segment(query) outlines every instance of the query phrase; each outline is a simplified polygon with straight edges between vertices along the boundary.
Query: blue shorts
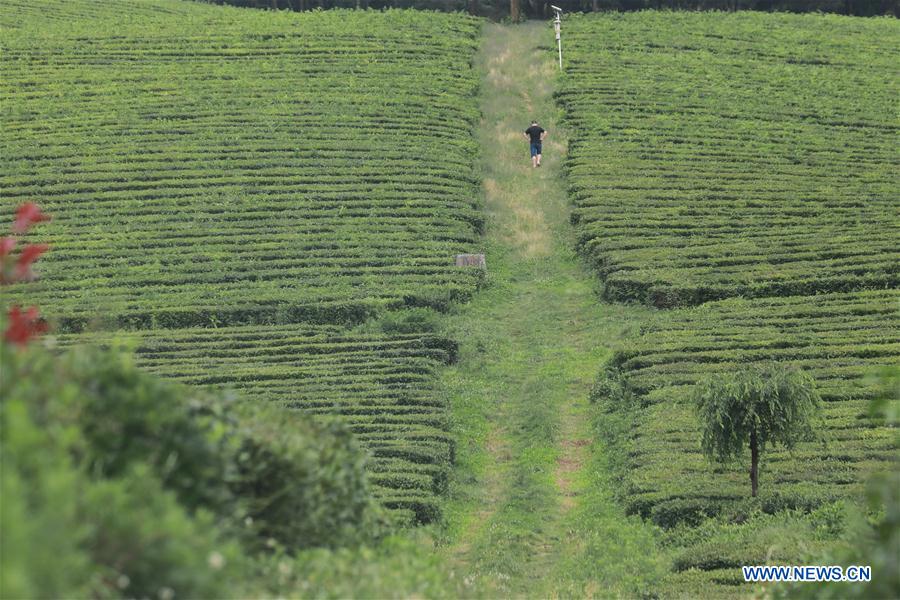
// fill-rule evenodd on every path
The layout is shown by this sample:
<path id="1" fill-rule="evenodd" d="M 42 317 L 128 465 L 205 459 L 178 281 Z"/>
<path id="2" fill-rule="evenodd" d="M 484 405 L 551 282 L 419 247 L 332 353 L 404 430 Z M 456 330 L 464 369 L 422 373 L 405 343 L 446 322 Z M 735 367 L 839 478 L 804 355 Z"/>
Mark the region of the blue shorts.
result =
<path id="1" fill-rule="evenodd" d="M 530 147 L 531 156 L 534 157 L 541 154 L 542 147 L 542 143 L 532 143 L 531 142 Z"/>

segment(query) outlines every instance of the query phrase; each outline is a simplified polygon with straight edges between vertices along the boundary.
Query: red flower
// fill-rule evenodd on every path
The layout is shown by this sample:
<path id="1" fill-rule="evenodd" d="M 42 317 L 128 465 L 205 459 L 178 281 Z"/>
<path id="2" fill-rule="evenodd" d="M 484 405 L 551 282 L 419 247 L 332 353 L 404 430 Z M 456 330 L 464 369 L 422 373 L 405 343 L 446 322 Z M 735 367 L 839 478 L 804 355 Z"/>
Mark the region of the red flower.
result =
<path id="1" fill-rule="evenodd" d="M 34 223 L 51 220 L 49 216 L 42 213 L 38 205 L 32 202 L 28 202 L 23 204 L 18 208 L 12 230 L 16 233 L 25 233 Z"/>
<path id="2" fill-rule="evenodd" d="M 23 280 L 30 280 L 34 278 L 31 266 L 33 262 L 49 249 L 49 245 L 45 244 L 30 244 L 25 246 L 16 262 L 15 269 L 15 274 L 18 279 Z"/>
<path id="3" fill-rule="evenodd" d="M 0 259 L 4 258 L 10 254 L 14 248 L 17 242 L 15 238 L 11 237 L 4 237 L 0 239 Z"/>
<path id="4" fill-rule="evenodd" d="M 4 339 L 11 343 L 22 345 L 26 344 L 30 339 L 47 331 L 48 327 L 47 323 L 39 318 L 38 309 L 34 306 L 30 307 L 23 313 L 18 305 L 11 307 L 8 312 L 9 323 L 4 335 Z"/>

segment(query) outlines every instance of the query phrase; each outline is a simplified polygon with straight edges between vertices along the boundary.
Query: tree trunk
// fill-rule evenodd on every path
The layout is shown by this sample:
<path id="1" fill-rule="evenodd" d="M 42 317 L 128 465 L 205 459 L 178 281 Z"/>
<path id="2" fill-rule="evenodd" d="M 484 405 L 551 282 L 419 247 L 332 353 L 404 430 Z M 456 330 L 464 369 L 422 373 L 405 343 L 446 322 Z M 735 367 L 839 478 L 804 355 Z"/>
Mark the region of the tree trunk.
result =
<path id="1" fill-rule="evenodd" d="M 599 0 L 592 0 L 592 11 L 594 12 L 598 12 L 599 10 Z"/>
<path id="2" fill-rule="evenodd" d="M 271 6 L 272 10 L 278 10 L 278 0 L 271 0 Z"/>
<path id="3" fill-rule="evenodd" d="M 759 452 L 757 434 L 755 427 L 750 433 L 751 461 L 750 475 L 752 492 L 752 497 L 757 497 L 758 489 L 758 474 Z"/>
<path id="4" fill-rule="evenodd" d="M 520 0 L 510 0 L 510 17 L 513 22 L 518 22 L 520 18 Z"/>
<path id="5" fill-rule="evenodd" d="M 470 15 L 477 16 L 479 8 L 478 4 L 478 0 L 468 0 L 468 11 Z"/>

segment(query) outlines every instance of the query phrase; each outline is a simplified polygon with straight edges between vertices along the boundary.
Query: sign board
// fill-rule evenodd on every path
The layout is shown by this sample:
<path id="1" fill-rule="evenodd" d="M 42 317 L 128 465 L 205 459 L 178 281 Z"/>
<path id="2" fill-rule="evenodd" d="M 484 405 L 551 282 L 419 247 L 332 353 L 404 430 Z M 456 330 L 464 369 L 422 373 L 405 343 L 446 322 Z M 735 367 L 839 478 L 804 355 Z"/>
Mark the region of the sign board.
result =
<path id="1" fill-rule="evenodd" d="M 456 267 L 474 267 L 484 269 L 486 269 L 485 254 L 458 254 L 456 257 Z"/>

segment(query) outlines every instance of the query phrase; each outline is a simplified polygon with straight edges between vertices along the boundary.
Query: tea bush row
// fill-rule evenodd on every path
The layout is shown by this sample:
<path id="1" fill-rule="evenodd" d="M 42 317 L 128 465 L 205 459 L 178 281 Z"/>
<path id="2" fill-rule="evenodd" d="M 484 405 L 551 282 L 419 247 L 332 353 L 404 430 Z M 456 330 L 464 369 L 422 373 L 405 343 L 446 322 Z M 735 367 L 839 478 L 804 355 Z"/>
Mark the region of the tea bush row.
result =
<path id="1" fill-rule="evenodd" d="M 673 307 L 732 297 L 786 296 L 895 287 L 900 283 L 900 254 L 896 241 L 898 170 L 895 66 L 899 58 L 900 27 L 890 19 L 857 20 L 834 16 L 649 12 L 631 15 L 575 16 L 567 21 L 567 65 L 558 96 L 571 132 L 571 146 L 566 165 L 579 248 L 604 278 L 606 298 Z"/>
<path id="2" fill-rule="evenodd" d="M 774 546 L 786 564 L 796 560 L 803 543 L 777 547 L 783 541 L 756 520 L 762 514 L 794 513 L 799 527 L 805 515 L 841 502 L 858 500 L 870 475 L 896 465 L 898 446 L 894 429 L 869 413 L 870 401 L 882 392 L 874 376 L 878 369 L 900 362 L 900 292 L 891 290 L 801 297 L 726 300 L 659 314 L 638 339 L 613 354 L 591 395 L 601 408 L 598 434 L 609 442 L 621 497 L 628 513 L 639 514 L 672 532 L 673 543 L 684 548 L 675 565 L 678 572 L 696 569 L 713 571 L 708 579 L 738 582 L 740 565 L 765 564 Z M 759 499 L 750 499 L 749 462 L 715 467 L 700 453 L 700 426 L 691 401 L 692 386 L 707 374 L 725 375 L 744 366 L 776 360 L 796 365 L 813 377 L 824 402 L 816 427 L 820 440 L 800 444 L 793 452 L 767 448 L 762 457 Z M 739 533 L 738 525 L 746 522 L 741 541 L 725 542 Z M 696 528 L 713 531 L 712 537 L 698 536 Z"/>
<path id="3" fill-rule="evenodd" d="M 39 304 L 61 329 L 182 327 L 281 322 L 358 323 L 387 307 L 428 306 L 440 309 L 474 291 L 479 276 L 454 267 L 454 255 L 472 250 L 483 223 L 478 209 L 477 144 L 469 134 L 479 117 L 473 99 L 479 81 L 470 66 L 480 25 L 468 17 L 397 11 L 388 13 L 330 12 L 296 16 L 163 1 L 142 4 L 146 18 L 123 18 L 116 2 L 48 2 L 38 12 L 11 2 L 0 10 L 5 27 L 3 76 L 0 85 L 4 108 L 0 181 L 5 193 L 0 214 L 6 214 L 22 201 L 36 199 L 55 220 L 45 229 L 54 246 L 44 261 L 41 282 L 9 294 Z M 71 21 L 53 21 L 53 14 L 72 14 Z"/>

